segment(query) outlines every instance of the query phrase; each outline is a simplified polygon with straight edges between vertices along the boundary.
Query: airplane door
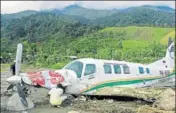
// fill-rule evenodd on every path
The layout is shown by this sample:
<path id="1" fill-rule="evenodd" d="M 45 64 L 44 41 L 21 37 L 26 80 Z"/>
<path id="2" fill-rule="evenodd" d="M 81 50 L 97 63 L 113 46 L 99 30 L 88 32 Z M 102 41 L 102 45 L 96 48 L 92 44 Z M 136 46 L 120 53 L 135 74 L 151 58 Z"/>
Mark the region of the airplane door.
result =
<path id="1" fill-rule="evenodd" d="M 81 78 L 80 81 L 80 83 L 85 84 L 87 86 L 88 86 L 92 85 L 94 81 L 96 76 L 96 70 L 97 72 L 96 67 L 96 65 L 94 64 L 86 64 Z"/>

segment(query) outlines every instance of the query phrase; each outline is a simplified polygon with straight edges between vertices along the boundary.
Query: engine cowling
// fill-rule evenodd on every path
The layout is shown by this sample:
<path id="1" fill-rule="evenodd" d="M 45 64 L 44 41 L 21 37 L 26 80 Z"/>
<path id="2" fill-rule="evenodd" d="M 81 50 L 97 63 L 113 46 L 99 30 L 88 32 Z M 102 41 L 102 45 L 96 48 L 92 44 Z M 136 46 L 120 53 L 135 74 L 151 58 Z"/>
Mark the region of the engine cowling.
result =
<path id="1" fill-rule="evenodd" d="M 61 84 L 64 86 L 67 86 L 73 84 L 77 82 L 77 76 L 75 72 L 71 70 L 65 69 L 60 69 L 62 70 L 58 70 L 54 72 L 60 73 L 64 78 L 64 80 Z"/>

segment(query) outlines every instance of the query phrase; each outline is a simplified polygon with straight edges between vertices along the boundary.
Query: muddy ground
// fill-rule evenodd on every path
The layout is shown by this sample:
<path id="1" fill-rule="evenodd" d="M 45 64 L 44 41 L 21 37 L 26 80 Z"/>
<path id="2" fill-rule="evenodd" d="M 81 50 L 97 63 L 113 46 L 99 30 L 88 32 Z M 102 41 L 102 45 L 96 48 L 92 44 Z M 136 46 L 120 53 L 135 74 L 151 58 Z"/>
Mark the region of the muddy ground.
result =
<path id="1" fill-rule="evenodd" d="M 31 100 L 32 99 L 36 106 L 34 109 L 29 110 L 26 112 L 24 113 L 77 113 L 75 112 L 69 112 L 72 111 L 76 111 L 80 113 L 137 113 L 140 108 L 146 105 L 146 103 L 139 101 L 117 101 L 105 99 L 103 100 L 97 100 L 95 99 L 86 101 L 75 100 L 71 106 L 67 107 L 63 107 L 55 108 L 50 106 L 48 102 L 48 98 L 45 97 L 48 92 L 48 90 L 41 88 L 39 89 L 34 89 L 34 90 L 30 96 Z M 1 113 L 22 113 L 20 112 L 16 112 L 12 111 L 12 112 L 5 110 L 6 108 L 6 103 L 9 97 L 2 95 L 5 90 L 8 86 L 8 83 L 5 82 L 5 79 L 11 76 L 8 65 L 6 66 L 1 66 Z M 38 69 L 32 69 L 31 67 L 30 71 L 33 70 L 40 70 Z M 157 112 L 148 112 L 151 113 L 157 113 Z M 22 71 L 26 71 L 24 68 Z M 146 106 L 150 106 L 152 105 L 148 105 Z M 158 113 L 162 113 L 163 112 L 159 112 Z M 26 70 L 29 71 L 29 70 L 30 69 Z"/>

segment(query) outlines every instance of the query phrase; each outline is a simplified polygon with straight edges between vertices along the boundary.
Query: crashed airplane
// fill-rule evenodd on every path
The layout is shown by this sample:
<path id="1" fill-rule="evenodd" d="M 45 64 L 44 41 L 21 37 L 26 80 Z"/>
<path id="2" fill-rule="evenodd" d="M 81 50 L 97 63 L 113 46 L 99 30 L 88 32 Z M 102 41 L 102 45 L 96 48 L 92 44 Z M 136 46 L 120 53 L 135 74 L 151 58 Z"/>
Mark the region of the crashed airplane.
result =
<path id="1" fill-rule="evenodd" d="M 16 86 L 18 91 L 21 98 L 22 103 L 26 106 L 28 106 L 27 101 L 24 95 L 26 94 L 27 89 L 33 86 L 38 88 L 43 87 L 48 89 L 48 91 L 52 90 L 53 88 L 57 88 L 63 90 L 63 94 L 74 94 L 93 95 L 99 89 L 110 87 L 110 88 L 117 87 L 148 87 L 153 86 L 157 84 L 156 86 L 162 87 L 169 84 L 170 85 L 175 86 L 175 63 L 174 65 L 175 53 L 174 42 L 169 40 L 168 46 L 165 57 L 157 61 L 150 64 L 145 64 L 135 63 L 123 61 L 107 60 L 88 58 L 84 58 L 75 60 L 71 62 L 61 69 L 54 71 L 49 70 L 45 71 L 35 72 L 19 73 L 20 71 L 22 52 L 23 47 L 22 44 L 18 44 L 17 48 L 16 61 L 16 75 L 11 77 L 6 80 L 10 85 L 7 89 L 12 89 Z M 102 95 L 104 94 L 99 94 Z"/>

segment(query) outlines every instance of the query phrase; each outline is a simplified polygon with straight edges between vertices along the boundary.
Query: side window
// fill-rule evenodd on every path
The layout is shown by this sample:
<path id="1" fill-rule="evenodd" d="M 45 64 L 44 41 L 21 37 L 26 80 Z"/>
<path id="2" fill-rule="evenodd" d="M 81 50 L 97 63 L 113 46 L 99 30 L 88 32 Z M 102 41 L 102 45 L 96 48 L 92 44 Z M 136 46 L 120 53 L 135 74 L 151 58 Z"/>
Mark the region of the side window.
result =
<path id="1" fill-rule="evenodd" d="M 86 64 L 84 75 L 88 75 L 92 74 L 96 72 L 96 68 L 95 64 Z"/>
<path id="2" fill-rule="evenodd" d="M 116 64 L 112 66 L 114 67 L 114 73 L 117 74 L 121 74 L 121 70 L 120 65 Z"/>
<path id="3" fill-rule="evenodd" d="M 123 70 L 124 74 L 130 74 L 130 70 L 129 66 L 125 65 L 123 65 Z"/>
<path id="4" fill-rule="evenodd" d="M 104 70 L 105 74 L 111 74 L 112 73 L 111 66 L 110 64 L 104 64 Z"/>
<path id="5" fill-rule="evenodd" d="M 139 71 L 140 74 L 144 74 L 144 70 L 143 67 L 138 67 Z"/>
<path id="6" fill-rule="evenodd" d="M 150 72 L 149 68 L 146 68 L 146 69 L 147 74 L 151 73 Z"/>

